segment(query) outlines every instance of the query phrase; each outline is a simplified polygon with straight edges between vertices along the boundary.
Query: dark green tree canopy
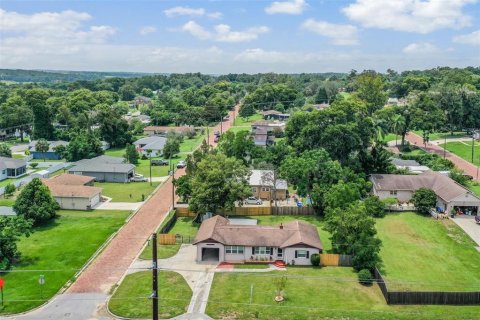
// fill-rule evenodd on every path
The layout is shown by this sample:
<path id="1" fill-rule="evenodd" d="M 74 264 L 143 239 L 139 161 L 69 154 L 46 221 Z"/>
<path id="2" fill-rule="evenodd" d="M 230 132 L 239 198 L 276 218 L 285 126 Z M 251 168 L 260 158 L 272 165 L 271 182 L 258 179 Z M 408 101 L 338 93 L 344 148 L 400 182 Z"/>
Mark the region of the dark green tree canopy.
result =
<path id="1" fill-rule="evenodd" d="M 15 211 L 18 215 L 23 217 L 28 220 L 32 220 L 34 225 L 38 225 L 54 218 L 59 207 L 59 205 L 51 195 L 50 191 L 47 186 L 44 185 L 39 178 L 35 178 L 23 188 L 15 203 L 14 208 Z"/>

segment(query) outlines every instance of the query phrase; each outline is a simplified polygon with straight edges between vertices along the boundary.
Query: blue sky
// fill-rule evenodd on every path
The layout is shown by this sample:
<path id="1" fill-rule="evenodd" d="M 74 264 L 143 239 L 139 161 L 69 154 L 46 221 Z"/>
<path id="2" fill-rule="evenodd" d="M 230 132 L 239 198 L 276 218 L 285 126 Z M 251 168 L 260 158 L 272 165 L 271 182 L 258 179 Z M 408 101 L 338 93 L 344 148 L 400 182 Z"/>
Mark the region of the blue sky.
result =
<path id="1" fill-rule="evenodd" d="M 113 71 L 229 73 L 282 72 L 292 73 L 307 72 L 320 72 L 374 69 L 384 72 L 388 67 L 396 70 L 421 69 L 443 66 L 480 66 L 480 3 L 476 0 L 319 0 L 245 1 L 241 0 L 151 1 L 106 0 L 100 1 L 15 1 L 3 0 L 0 4 L 0 68 Z"/>

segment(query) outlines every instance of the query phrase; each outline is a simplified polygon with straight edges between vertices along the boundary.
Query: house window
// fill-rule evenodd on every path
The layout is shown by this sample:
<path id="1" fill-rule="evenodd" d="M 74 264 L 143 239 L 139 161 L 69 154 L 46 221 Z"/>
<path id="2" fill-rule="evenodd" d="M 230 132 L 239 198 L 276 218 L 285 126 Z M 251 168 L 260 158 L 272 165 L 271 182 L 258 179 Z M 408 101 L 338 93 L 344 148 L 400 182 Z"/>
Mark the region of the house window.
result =
<path id="1" fill-rule="evenodd" d="M 270 247 L 254 247 L 254 254 L 258 254 L 262 255 L 271 254 L 272 250 L 272 248 Z"/>
<path id="2" fill-rule="evenodd" d="M 256 187 L 252 187 L 252 192 L 255 193 L 257 192 L 257 188 Z"/>
<path id="3" fill-rule="evenodd" d="M 243 254 L 244 252 L 244 247 L 242 246 L 225 246 L 225 252 L 228 254 Z"/>
<path id="4" fill-rule="evenodd" d="M 278 248 L 277 252 L 277 256 L 279 257 L 283 257 L 283 249 L 282 248 Z"/>
<path id="5" fill-rule="evenodd" d="M 264 187 L 263 186 L 262 191 L 266 192 L 270 191 L 270 188 L 266 187 Z"/>
<path id="6" fill-rule="evenodd" d="M 2 172 L 3 176 L 6 172 L 6 170 L 3 170 Z"/>
<path id="7" fill-rule="evenodd" d="M 296 253 L 296 257 L 299 258 L 307 258 L 308 256 L 308 251 L 306 250 L 297 250 Z"/>
<path id="8" fill-rule="evenodd" d="M 390 190 L 390 195 L 397 195 L 397 191 L 396 190 L 392 190 L 391 192 Z"/>

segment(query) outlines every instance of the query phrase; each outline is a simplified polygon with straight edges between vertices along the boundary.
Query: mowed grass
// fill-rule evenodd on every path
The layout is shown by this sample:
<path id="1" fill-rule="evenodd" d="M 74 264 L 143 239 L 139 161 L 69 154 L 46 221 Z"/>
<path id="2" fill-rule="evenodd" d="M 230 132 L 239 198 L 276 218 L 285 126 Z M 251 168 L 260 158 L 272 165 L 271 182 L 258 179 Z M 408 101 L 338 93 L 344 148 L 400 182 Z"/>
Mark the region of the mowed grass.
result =
<path id="1" fill-rule="evenodd" d="M 478 196 L 480 197 L 480 183 L 476 182 L 470 182 L 468 186 L 469 189 Z"/>
<path id="2" fill-rule="evenodd" d="M 0 198 L 0 206 L 4 206 L 11 207 L 15 204 L 15 200 L 11 198 Z"/>
<path id="3" fill-rule="evenodd" d="M 465 132 L 459 131 L 454 131 L 452 136 L 452 132 L 434 132 L 429 134 L 429 139 L 430 141 L 446 139 L 460 138 L 464 138 L 469 137 Z M 415 130 L 414 133 L 422 137 L 423 135 L 423 131 L 419 130 Z"/>
<path id="4" fill-rule="evenodd" d="M 37 227 L 29 237 L 23 237 L 18 243 L 18 248 L 22 255 L 20 261 L 14 265 L 11 272 L 2 275 L 5 281 L 4 292 L 5 306 L 0 308 L 0 314 L 7 314 L 23 312 L 43 304 L 61 289 L 87 261 L 106 239 L 123 225 L 129 213 L 128 211 L 102 211 L 98 210 L 86 212 L 78 211 L 67 211 L 63 210 L 58 212 L 59 217 L 43 226 Z M 42 292 L 38 281 L 39 277 L 42 273 L 46 277 Z M 44 271 L 22 272 L 29 270 L 53 270 L 51 271 Z"/>
<path id="5" fill-rule="evenodd" d="M 472 141 L 468 141 L 464 142 L 447 142 L 446 146 L 446 150 L 453 153 L 467 161 L 472 163 Z M 473 164 L 480 166 L 480 143 L 475 141 L 474 148 L 474 159 Z M 445 144 L 441 144 L 440 146 L 445 148 Z"/>
<path id="6" fill-rule="evenodd" d="M 112 198 L 112 202 L 140 202 L 146 199 L 155 189 L 159 184 L 158 182 L 153 182 L 151 186 L 149 182 L 133 182 L 125 183 L 99 182 L 94 184 L 97 187 L 103 188 L 102 195 L 108 197 Z"/>
<path id="7" fill-rule="evenodd" d="M 150 300 L 152 275 L 150 271 L 143 271 L 127 275 L 109 301 L 108 306 L 110 311 L 117 316 L 132 318 L 152 318 L 152 307 L 151 309 L 152 300 Z M 186 312 L 192 295 L 192 291 L 182 276 L 176 272 L 168 271 L 161 271 L 158 278 L 159 296 L 159 318 L 166 319 L 177 316 Z"/>
<path id="8" fill-rule="evenodd" d="M 197 233 L 200 224 L 192 223 L 192 218 L 188 217 L 179 217 L 175 224 L 169 232 L 169 234 L 177 234 L 182 236 L 186 238 L 186 240 L 193 240 Z M 163 259 L 170 258 L 176 254 L 181 246 L 179 242 L 178 244 L 168 245 L 162 245 L 158 244 L 157 249 L 157 259 Z M 150 242 L 140 255 L 140 259 L 152 260 L 152 247 Z M 161 229 L 168 220 L 171 213 L 165 219 L 159 229 Z"/>
<path id="9" fill-rule="evenodd" d="M 381 256 L 384 264 L 382 271 L 390 290 L 431 291 L 480 291 L 480 253 L 474 248 L 476 244 L 451 220 L 437 220 L 414 213 L 401 213 L 399 214 L 390 214 L 383 218 L 377 220 L 376 226 L 378 231 L 378 236 L 382 241 Z"/>
<path id="10" fill-rule="evenodd" d="M 367 286 L 359 285 L 357 275 L 352 268 L 340 267 L 326 267 L 322 268 L 304 267 L 287 267 L 287 272 L 277 271 L 262 273 L 216 273 L 210 293 L 206 313 L 214 319 L 274 319 L 287 320 L 294 319 L 298 320 L 335 319 L 402 319 L 406 320 L 415 319 L 471 319 L 478 318 L 480 307 L 436 306 L 391 306 L 387 305 L 378 285 Z M 276 294 L 275 280 L 282 275 L 288 276 L 284 293 L 285 301 L 279 304 L 273 300 Z M 253 293 L 250 305 L 250 292 L 253 284 Z"/>
<path id="11" fill-rule="evenodd" d="M 233 127 L 241 126 L 246 127 L 250 127 L 252 123 L 258 120 L 262 120 L 263 118 L 264 117 L 260 114 L 258 113 L 246 118 L 244 118 L 240 116 L 238 116 L 235 118 Z"/>
<path id="12" fill-rule="evenodd" d="M 151 177 L 150 176 L 150 160 L 141 160 L 140 158 L 139 163 L 136 167 L 135 172 L 143 175 L 147 178 Z M 164 166 L 152 166 L 152 177 L 164 177 L 169 175 L 170 165 Z M 186 154 L 179 154 L 171 159 L 173 168 L 176 169 L 176 165 L 182 160 L 186 160 Z M 154 159 L 162 159 L 160 158 L 151 158 Z M 170 159 L 164 159 L 168 161 Z"/>

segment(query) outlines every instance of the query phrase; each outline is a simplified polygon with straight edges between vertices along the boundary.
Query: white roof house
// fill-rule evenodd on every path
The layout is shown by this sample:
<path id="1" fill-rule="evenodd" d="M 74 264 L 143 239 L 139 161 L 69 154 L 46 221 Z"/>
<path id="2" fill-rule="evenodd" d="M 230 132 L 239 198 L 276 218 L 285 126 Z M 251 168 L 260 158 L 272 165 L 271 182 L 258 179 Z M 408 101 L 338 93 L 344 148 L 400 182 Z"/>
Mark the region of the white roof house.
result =
<path id="1" fill-rule="evenodd" d="M 143 138 L 140 139 L 134 142 L 134 144 L 136 147 L 138 152 L 147 155 L 147 150 L 151 150 L 152 152 L 151 156 L 155 157 L 159 156 L 163 153 L 163 149 L 167 141 L 166 137 L 157 136 L 153 135 L 155 136 L 150 136 Z"/>

